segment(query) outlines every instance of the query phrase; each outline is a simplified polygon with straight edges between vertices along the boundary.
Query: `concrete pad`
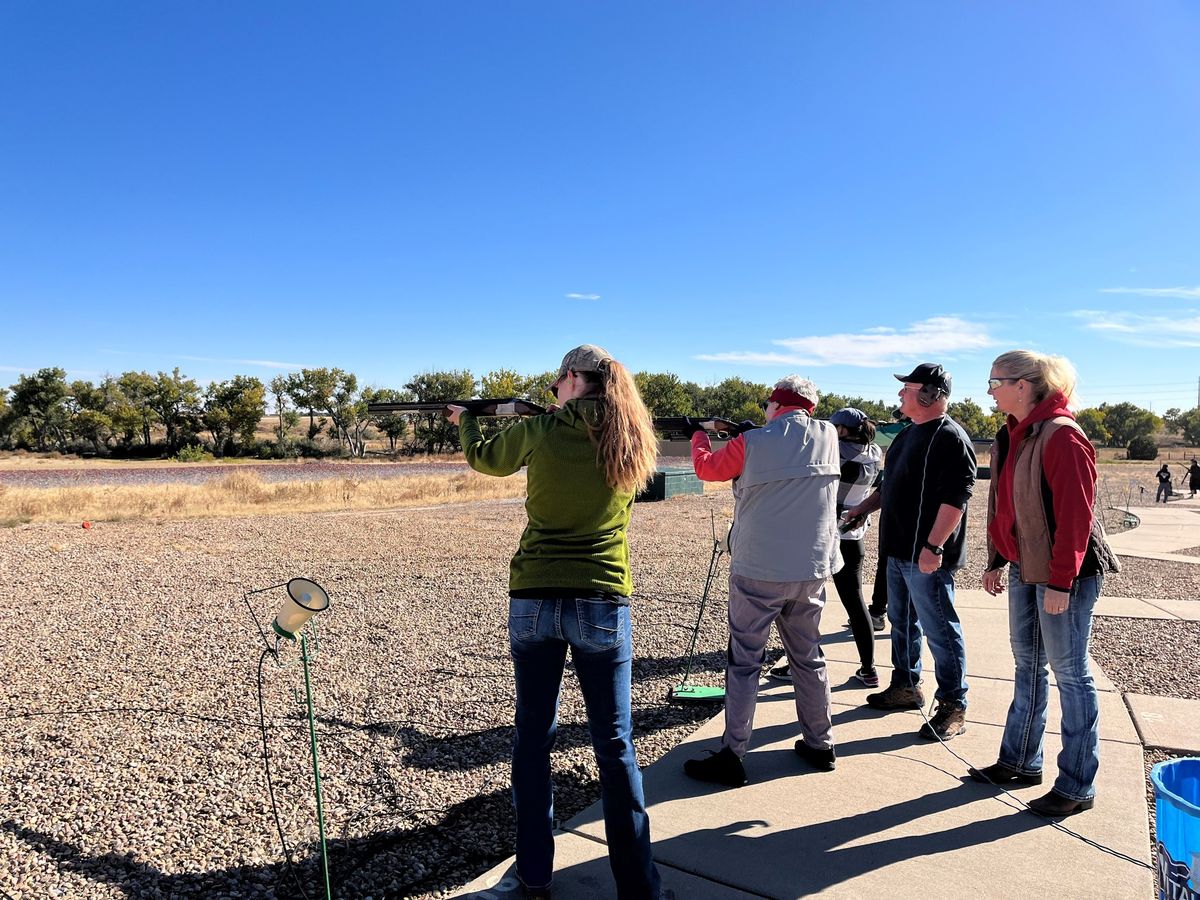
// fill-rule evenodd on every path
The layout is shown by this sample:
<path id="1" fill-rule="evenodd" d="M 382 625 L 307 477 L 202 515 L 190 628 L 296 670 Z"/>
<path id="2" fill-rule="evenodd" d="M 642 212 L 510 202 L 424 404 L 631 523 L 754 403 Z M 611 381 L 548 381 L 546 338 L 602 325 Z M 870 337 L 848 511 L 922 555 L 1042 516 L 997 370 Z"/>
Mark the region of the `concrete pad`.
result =
<path id="1" fill-rule="evenodd" d="M 1195 600 L 1150 600 L 1146 602 L 1167 612 L 1180 619 L 1192 621 L 1200 621 L 1200 597 Z"/>
<path id="2" fill-rule="evenodd" d="M 918 739 L 909 727 L 912 717 L 855 710 L 838 721 L 839 763 L 835 773 L 810 771 L 792 752 L 795 724 L 777 722 L 770 703 L 762 705 L 762 721 L 746 762 L 752 783 L 733 791 L 693 781 L 682 774 L 682 761 L 715 744 L 720 730 L 711 723 L 646 771 L 646 790 L 658 859 L 699 876 L 760 896 L 787 898 L 816 894 L 852 898 L 897 895 L 905 886 L 920 885 L 921 896 L 938 898 L 1031 896 L 1128 898 L 1150 894 L 1151 873 L 1117 860 L 1055 830 L 993 789 L 965 780 L 966 766 L 940 744 Z M 1098 790 L 1098 809 L 1070 821 L 1071 829 L 1141 860 L 1148 860 L 1148 835 L 1140 746 L 1105 741 Z M 1001 728 L 980 724 L 954 740 L 949 748 L 970 760 L 993 760 Z M 598 804 L 567 824 L 567 829 L 596 836 L 603 831 Z M 1022 788 L 1012 793 L 1027 800 L 1044 793 L 1046 786 Z M 1021 865 L 1019 860 L 1038 860 L 1037 866 Z"/>
<path id="3" fill-rule="evenodd" d="M 553 893 L 556 900 L 604 900 L 617 897 L 609 864 L 607 844 L 572 833 L 558 832 L 555 841 L 555 866 Z M 659 866 L 664 888 L 674 891 L 676 897 L 698 900 L 756 900 L 755 896 L 698 877 L 664 864 L 660 860 Z M 515 873 L 514 861 L 510 860 L 497 866 L 451 896 L 487 900 L 523 897 Z"/>
<path id="4" fill-rule="evenodd" d="M 1200 754 L 1200 701 L 1187 699 L 1158 697 L 1130 693 L 1125 695 L 1135 725 L 1145 746 L 1192 754 Z"/>
<path id="5" fill-rule="evenodd" d="M 969 675 L 1011 681 L 1013 674 L 1013 660 L 1008 638 L 1008 624 L 1007 609 L 959 608 L 959 617 L 964 630 Z M 821 623 L 823 651 L 829 661 L 858 663 L 859 659 L 851 633 L 843 624 L 845 615 L 831 615 L 835 611 L 827 604 Z M 875 633 L 875 654 L 877 666 L 890 666 L 891 660 L 890 626 L 882 632 Z M 1097 689 L 1101 691 L 1116 691 L 1114 684 L 1093 660 L 1092 666 Z M 922 664 L 926 683 L 931 685 L 934 671 L 932 656 L 927 644 L 923 641 Z"/>
<path id="6" fill-rule="evenodd" d="M 1097 601 L 1094 611 L 1094 615 L 1120 617 L 1158 619 L 1171 619 L 1178 618 L 1173 614 L 1163 609 L 1151 601 L 1132 598 L 1106 597 L 1102 595 Z"/>
<path id="7" fill-rule="evenodd" d="M 989 724 L 1003 727 L 1013 695 L 1013 681 L 968 675 L 968 723 Z M 841 740 L 836 724 L 839 720 L 839 711 L 845 708 L 865 707 L 867 694 L 872 692 L 852 677 L 858 665 L 839 662 L 827 662 L 835 714 L 835 741 Z M 1119 693 L 1100 691 L 1100 739 L 1139 744 L 1141 740 Z M 1061 732 L 1061 709 L 1057 690 L 1052 686 L 1048 697 L 1047 753 L 1057 754 L 1060 744 L 1057 737 Z M 777 701 L 791 704 L 793 695 L 790 685 L 776 680 L 765 682 L 760 694 L 760 704 Z M 906 711 L 889 714 L 893 716 L 910 716 L 912 721 L 908 728 L 915 733 L 923 721 L 918 711 Z M 923 687 L 928 704 L 934 702 L 935 683 L 930 679 Z M 880 667 L 881 683 L 886 686 L 890 671 Z M 993 759 L 981 763 L 987 766 Z"/>

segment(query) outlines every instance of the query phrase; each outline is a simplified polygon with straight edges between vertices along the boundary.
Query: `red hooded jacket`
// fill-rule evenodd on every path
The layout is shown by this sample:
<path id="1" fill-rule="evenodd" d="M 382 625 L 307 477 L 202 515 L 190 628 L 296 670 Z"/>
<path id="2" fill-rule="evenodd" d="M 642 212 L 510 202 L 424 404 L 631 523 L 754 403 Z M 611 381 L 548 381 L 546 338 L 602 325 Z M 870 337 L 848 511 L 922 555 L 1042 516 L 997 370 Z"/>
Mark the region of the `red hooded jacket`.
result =
<path id="1" fill-rule="evenodd" d="M 1091 530 L 1096 480 L 1095 453 L 1091 443 L 1075 428 L 1062 427 L 1052 435 L 1046 447 L 1042 462 L 1043 477 L 1051 498 L 1051 514 L 1054 522 L 1049 587 L 1065 591 L 1070 590 L 1086 553 Z M 1008 416 L 1009 450 L 1000 472 L 992 475 L 996 479 L 995 510 L 988 527 L 988 534 L 998 553 L 1007 560 L 1019 562 L 1018 542 L 1015 535 L 1016 517 L 1013 500 L 1013 474 L 1011 460 L 1033 424 L 1060 416 L 1074 418 L 1062 393 L 1056 392 L 1038 404 L 1026 418 L 1019 422 L 1012 416 Z"/>

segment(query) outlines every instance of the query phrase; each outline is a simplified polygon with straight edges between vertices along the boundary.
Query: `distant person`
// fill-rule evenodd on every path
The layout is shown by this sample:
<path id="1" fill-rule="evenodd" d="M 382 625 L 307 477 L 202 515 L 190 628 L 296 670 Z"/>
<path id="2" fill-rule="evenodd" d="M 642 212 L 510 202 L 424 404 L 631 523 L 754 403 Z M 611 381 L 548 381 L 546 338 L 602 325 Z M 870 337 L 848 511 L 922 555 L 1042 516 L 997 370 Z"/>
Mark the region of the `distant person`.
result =
<path id="1" fill-rule="evenodd" d="M 965 731 L 967 702 L 966 655 L 962 627 L 954 602 L 955 572 L 965 564 L 965 514 L 975 481 L 976 461 L 972 443 L 962 428 L 947 415 L 952 378 L 940 364 L 921 363 L 910 374 L 893 376 L 902 382 L 900 411 L 913 423 L 897 435 L 887 452 L 887 466 L 881 489 L 847 513 L 853 518 L 881 508 L 881 553 L 887 556 L 888 615 L 891 626 L 892 681 L 884 691 L 866 696 L 868 705 L 885 711 L 923 708 L 925 701 L 920 685 L 922 636 L 926 637 L 934 658 L 938 706 L 934 715 L 920 727 L 920 737 L 946 742 Z"/>
<path id="2" fill-rule="evenodd" d="M 800 735 L 793 748 L 809 765 L 826 772 L 835 768 L 828 675 L 820 644 L 819 622 L 825 602 L 825 580 L 841 567 L 836 512 L 840 463 L 837 432 L 832 424 L 811 418 L 819 398 L 813 382 L 791 374 L 775 384 L 766 406 L 767 425 L 741 434 L 714 453 L 706 433 L 696 424 L 691 438 L 693 465 L 701 481 L 733 481 L 735 512 L 730 538 L 731 556 L 728 605 L 729 639 L 726 673 L 725 727 L 720 751 L 685 763 L 684 772 L 694 779 L 737 787 L 748 782 L 743 760 L 749 747 L 761 673 L 772 623 L 776 625 L 790 661 Z"/>
<path id="3" fill-rule="evenodd" d="M 505 477 L 527 467 L 527 524 L 509 570 L 509 637 L 515 677 L 516 707 L 512 768 L 513 800 L 516 812 L 516 872 L 529 898 L 549 898 L 554 856 L 554 821 L 550 758 L 557 731 L 557 712 L 566 656 L 570 652 L 587 709 L 588 723 L 598 767 L 610 864 L 619 897 L 655 900 L 661 895 L 660 876 L 652 857 L 649 824 L 640 772 L 631 735 L 631 577 L 627 532 L 634 496 L 655 471 L 658 441 L 648 412 L 627 369 L 600 347 L 584 344 L 566 354 L 551 389 L 561 407 L 552 413 L 524 419 L 485 441 L 476 418 L 462 407 L 451 406 L 450 421 L 458 424 L 466 461 L 478 472 Z"/>
<path id="4" fill-rule="evenodd" d="M 1004 568 L 1009 566 L 1008 591 L 1010 640 L 1015 659 L 1014 691 L 996 763 L 970 773 L 977 781 L 995 783 L 1041 784 L 1043 777 L 1043 751 L 1048 695 L 1047 663 L 1055 675 L 1062 709 L 1062 746 L 1053 790 L 1028 805 L 1045 816 L 1065 816 L 1092 808 L 1100 754 L 1098 697 L 1089 663 L 1088 648 L 1094 605 L 1101 591 L 1105 572 L 1119 570 L 1095 510 L 1095 451 L 1068 407 L 1074 395 L 1077 374 L 1066 359 L 1018 349 L 1001 355 L 992 364 L 988 392 L 1008 420 L 993 442 L 988 515 L 989 566 L 983 577 L 983 588 L 995 596 L 1003 589 Z"/>
<path id="5" fill-rule="evenodd" d="M 1189 499 L 1194 498 L 1197 492 L 1200 492 L 1200 464 L 1194 456 L 1189 466 L 1187 467 L 1186 474 L 1188 478 Z"/>
<path id="6" fill-rule="evenodd" d="M 864 555 L 864 540 L 869 524 L 869 517 L 858 520 L 845 519 L 839 527 L 843 566 L 832 577 L 842 604 L 846 610 L 860 660 L 860 666 L 853 676 L 866 687 L 875 688 L 880 686 L 874 660 L 874 631 L 862 590 L 862 566 Z M 849 508 L 857 505 L 869 495 L 878 475 L 883 454 L 881 448 L 874 443 L 875 426 L 861 409 L 846 407 L 835 412 L 828 421 L 837 428 L 841 462 L 836 511 L 840 517 Z M 771 676 L 780 680 L 790 678 L 790 665 L 786 660 L 769 671 Z"/>
<path id="7" fill-rule="evenodd" d="M 1155 504 L 1161 499 L 1165 505 L 1172 493 L 1172 475 L 1167 464 L 1165 462 L 1156 474 L 1158 485 L 1155 498 Z"/>

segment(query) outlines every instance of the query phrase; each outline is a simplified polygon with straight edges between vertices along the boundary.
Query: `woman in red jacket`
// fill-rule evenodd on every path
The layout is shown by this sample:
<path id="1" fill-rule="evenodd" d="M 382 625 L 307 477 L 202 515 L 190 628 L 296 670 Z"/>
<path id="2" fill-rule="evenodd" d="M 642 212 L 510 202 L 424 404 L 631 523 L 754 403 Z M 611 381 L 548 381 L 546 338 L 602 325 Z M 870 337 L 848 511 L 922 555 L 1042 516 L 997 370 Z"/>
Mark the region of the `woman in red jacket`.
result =
<path id="1" fill-rule="evenodd" d="M 1008 590 L 1011 645 L 1015 659 L 1014 691 L 996 764 L 969 773 L 980 782 L 1041 784 L 1048 689 L 1047 662 L 1055 674 L 1062 708 L 1062 745 L 1053 790 L 1028 804 L 1033 810 L 1047 816 L 1070 815 L 1093 807 L 1099 757 L 1098 698 L 1088 659 L 1092 614 L 1106 571 L 1117 571 L 1116 561 L 1094 512 L 1096 474 L 1094 449 L 1067 408 L 1073 397 L 1077 375 L 1067 359 L 1018 349 L 998 356 L 992 365 L 988 392 L 1008 419 L 993 445 L 988 517 L 989 568 L 983 575 L 983 587 L 994 596 L 1003 589 L 1004 568 L 1011 567 Z"/>

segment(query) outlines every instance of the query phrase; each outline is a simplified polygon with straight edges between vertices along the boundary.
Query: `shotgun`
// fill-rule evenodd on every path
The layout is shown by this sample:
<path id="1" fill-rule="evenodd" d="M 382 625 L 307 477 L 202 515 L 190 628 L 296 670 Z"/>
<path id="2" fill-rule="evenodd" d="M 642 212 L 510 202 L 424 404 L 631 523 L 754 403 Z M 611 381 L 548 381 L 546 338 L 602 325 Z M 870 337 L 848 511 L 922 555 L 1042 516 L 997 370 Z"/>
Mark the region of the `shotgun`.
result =
<path id="1" fill-rule="evenodd" d="M 675 416 L 671 417 L 656 417 L 653 421 L 654 429 L 663 434 L 666 440 L 690 440 L 690 430 L 697 425 L 703 426 L 705 430 L 712 432 L 720 439 L 728 439 L 760 426 L 749 420 L 737 423 L 718 417 L 695 416 L 691 417 Z"/>
<path id="2" fill-rule="evenodd" d="M 450 405 L 465 407 L 468 411 L 477 416 L 530 416 L 544 414 L 547 409 L 537 404 L 522 398 L 504 398 L 474 399 L 459 399 L 419 402 L 384 402 L 368 404 L 368 416 L 382 416 L 398 414 L 432 414 L 445 413 Z"/>

